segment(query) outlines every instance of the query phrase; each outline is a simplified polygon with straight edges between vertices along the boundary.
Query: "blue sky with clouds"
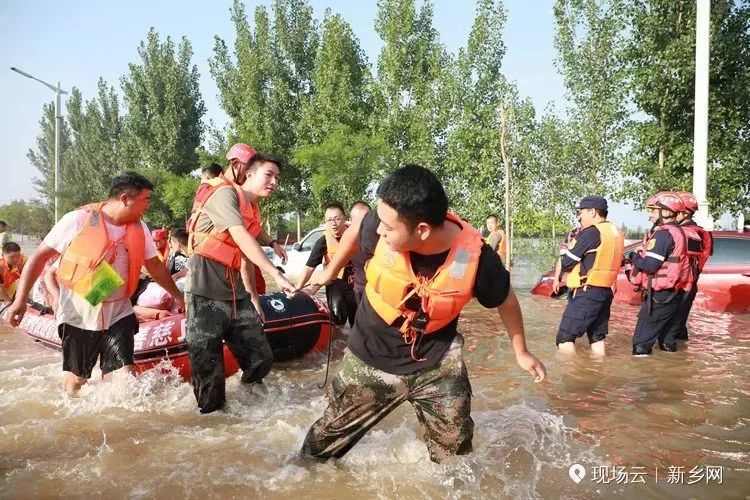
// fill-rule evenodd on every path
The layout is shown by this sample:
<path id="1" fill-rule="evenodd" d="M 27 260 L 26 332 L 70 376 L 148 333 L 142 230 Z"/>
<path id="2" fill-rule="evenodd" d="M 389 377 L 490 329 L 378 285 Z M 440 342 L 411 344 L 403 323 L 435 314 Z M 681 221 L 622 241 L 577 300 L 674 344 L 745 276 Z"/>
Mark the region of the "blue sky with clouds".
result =
<path id="1" fill-rule="evenodd" d="M 12 65 L 52 84 L 59 80 L 65 90 L 78 86 L 87 100 L 95 94 L 97 81 L 100 76 L 120 90 L 119 80 L 127 71 L 128 63 L 138 61 L 137 46 L 152 25 L 164 39 L 167 35 L 176 40 L 186 35 L 194 46 L 194 61 L 201 75 L 201 89 L 207 109 L 206 117 L 221 127 L 227 120 L 216 99 L 217 89 L 209 73 L 207 60 L 211 57 L 216 34 L 231 43 L 235 37 L 229 16 L 230 0 L 210 1 L 187 0 L 110 2 L 82 1 L 3 0 L 0 4 L 0 114 L 0 148 L 3 152 L 3 188 L 0 192 L 0 205 L 15 199 L 35 196 L 31 179 L 38 174 L 26 157 L 27 150 L 35 145 L 42 104 L 54 100 L 52 91 L 9 70 Z M 506 75 L 517 82 L 522 93 L 532 99 L 539 113 L 552 101 L 560 111 L 566 107 L 564 83 L 555 68 L 553 0 L 505 0 L 508 17 L 504 38 L 507 50 L 504 65 Z M 382 43 L 374 29 L 376 1 L 312 0 L 316 17 L 322 18 L 327 7 L 340 14 L 351 24 L 370 62 L 374 67 Z M 434 7 L 434 24 L 448 50 L 455 53 L 466 42 L 474 17 L 474 3 L 436 0 Z M 645 214 L 635 212 L 627 206 L 617 205 L 612 212 L 612 218 L 630 225 L 646 224 Z M 252 12 L 256 6 L 267 2 L 247 1 L 247 11 Z"/>

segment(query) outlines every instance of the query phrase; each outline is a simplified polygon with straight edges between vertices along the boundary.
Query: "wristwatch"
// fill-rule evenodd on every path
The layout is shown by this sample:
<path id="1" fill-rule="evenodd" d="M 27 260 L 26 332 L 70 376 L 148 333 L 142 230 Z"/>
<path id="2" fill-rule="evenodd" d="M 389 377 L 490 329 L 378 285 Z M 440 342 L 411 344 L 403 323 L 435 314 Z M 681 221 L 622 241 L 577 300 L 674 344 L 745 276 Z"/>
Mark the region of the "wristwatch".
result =
<path id="1" fill-rule="evenodd" d="M 275 243 L 280 245 L 280 243 L 275 239 L 274 239 L 270 241 L 269 245 L 272 249 Z"/>

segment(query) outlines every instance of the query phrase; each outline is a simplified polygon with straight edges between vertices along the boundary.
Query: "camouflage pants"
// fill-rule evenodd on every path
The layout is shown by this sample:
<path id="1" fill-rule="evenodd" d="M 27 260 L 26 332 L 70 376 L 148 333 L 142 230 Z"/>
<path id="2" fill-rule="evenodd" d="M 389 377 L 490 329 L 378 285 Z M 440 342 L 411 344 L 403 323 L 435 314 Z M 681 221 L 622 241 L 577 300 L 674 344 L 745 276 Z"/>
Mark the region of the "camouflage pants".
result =
<path id="1" fill-rule="evenodd" d="M 409 401 L 414 408 L 432 461 L 440 462 L 455 455 L 467 454 L 472 450 L 473 422 L 470 416 L 471 400 L 471 387 L 461 353 L 463 339 L 458 335 L 438 365 L 407 375 L 396 375 L 378 370 L 366 364 L 347 350 L 337 374 L 329 387 L 327 395 L 328 405 L 322 417 L 311 426 L 302 448 L 302 456 L 314 458 L 342 457 L 375 425 L 404 401 Z"/>
<path id="2" fill-rule="evenodd" d="M 258 315 L 248 297 L 238 300 L 236 304 L 236 319 L 232 301 L 215 300 L 186 292 L 185 297 L 187 318 L 186 325 L 187 330 L 186 339 L 188 346 L 192 383 L 196 399 L 201 412 L 207 413 L 220 409 L 226 401 L 223 353 L 223 342 L 225 342 L 242 370 L 242 383 L 260 382 L 270 371 L 273 355 Z"/>

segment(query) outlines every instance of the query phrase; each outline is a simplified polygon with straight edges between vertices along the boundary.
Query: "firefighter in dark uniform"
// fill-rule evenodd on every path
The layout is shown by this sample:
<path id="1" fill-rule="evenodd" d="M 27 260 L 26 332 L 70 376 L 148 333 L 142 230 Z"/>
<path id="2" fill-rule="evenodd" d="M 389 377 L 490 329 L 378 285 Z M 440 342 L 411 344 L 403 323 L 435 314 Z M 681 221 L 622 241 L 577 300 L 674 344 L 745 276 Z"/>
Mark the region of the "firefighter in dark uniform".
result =
<path id="1" fill-rule="evenodd" d="M 575 340 L 587 334 L 593 353 L 601 356 L 605 355 L 604 340 L 608 332 L 608 324 L 613 296 L 613 290 L 622 261 L 624 242 L 624 237 L 620 226 L 606 220 L 608 207 L 606 199 L 599 196 L 585 196 L 575 210 L 582 229 L 569 243 L 560 260 L 562 271 L 570 271 L 566 283 L 569 290 L 569 301 L 561 321 L 556 339 L 558 349 L 564 353 L 575 353 Z"/>
<path id="2" fill-rule="evenodd" d="M 646 235 L 643 246 L 637 251 L 631 252 L 628 257 L 629 265 L 625 267 L 629 272 L 630 282 L 643 291 L 644 300 L 640 309 L 633 339 L 633 355 L 650 355 L 654 344 L 657 340 L 663 351 L 676 352 L 676 343 L 671 326 L 677 319 L 678 309 L 688 290 L 692 287 L 693 277 L 687 253 L 686 235 L 679 227 L 676 220 L 677 214 L 684 210 L 684 204 L 678 195 L 670 192 L 661 192 L 649 200 L 650 219 L 654 224 L 654 229 Z"/>
<path id="3" fill-rule="evenodd" d="M 687 192 L 675 192 L 683 201 L 685 209 L 677 215 L 677 221 L 687 238 L 687 252 L 691 262 L 691 266 L 695 274 L 695 278 L 692 289 L 688 293 L 679 308 L 677 315 L 678 321 L 673 322 L 674 339 L 679 340 L 688 340 L 687 321 L 695 298 L 698 291 L 698 279 L 706 262 L 713 252 L 713 240 L 710 232 L 698 225 L 693 219 L 693 215 L 698 209 L 698 203 L 694 194 Z"/>

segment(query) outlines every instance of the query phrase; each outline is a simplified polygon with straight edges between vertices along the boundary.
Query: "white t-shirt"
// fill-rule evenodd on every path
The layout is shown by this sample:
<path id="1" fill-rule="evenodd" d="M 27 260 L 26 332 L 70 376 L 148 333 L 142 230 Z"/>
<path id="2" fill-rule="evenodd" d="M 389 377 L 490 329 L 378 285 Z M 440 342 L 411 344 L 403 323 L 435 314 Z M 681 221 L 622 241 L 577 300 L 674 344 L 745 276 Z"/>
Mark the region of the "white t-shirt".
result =
<path id="1" fill-rule="evenodd" d="M 92 307 L 87 301 L 64 286 L 60 285 L 60 301 L 57 313 L 57 324 L 63 323 L 83 329 L 98 331 L 108 329 L 112 324 L 133 313 L 132 307 L 127 292 L 127 285 L 129 270 L 128 254 L 124 241 L 126 225 L 117 226 L 110 223 L 105 217 L 106 229 L 111 240 L 116 242 L 114 248 L 104 257 L 110 261 L 114 251 L 114 261 L 111 266 L 127 283 L 114 291 L 110 297 L 96 307 Z M 83 210 L 76 210 L 65 214 L 44 239 L 44 243 L 61 254 L 65 251 L 84 223 L 88 213 Z M 156 257 L 157 251 L 148 227 L 141 221 L 145 242 L 144 260 Z"/>

